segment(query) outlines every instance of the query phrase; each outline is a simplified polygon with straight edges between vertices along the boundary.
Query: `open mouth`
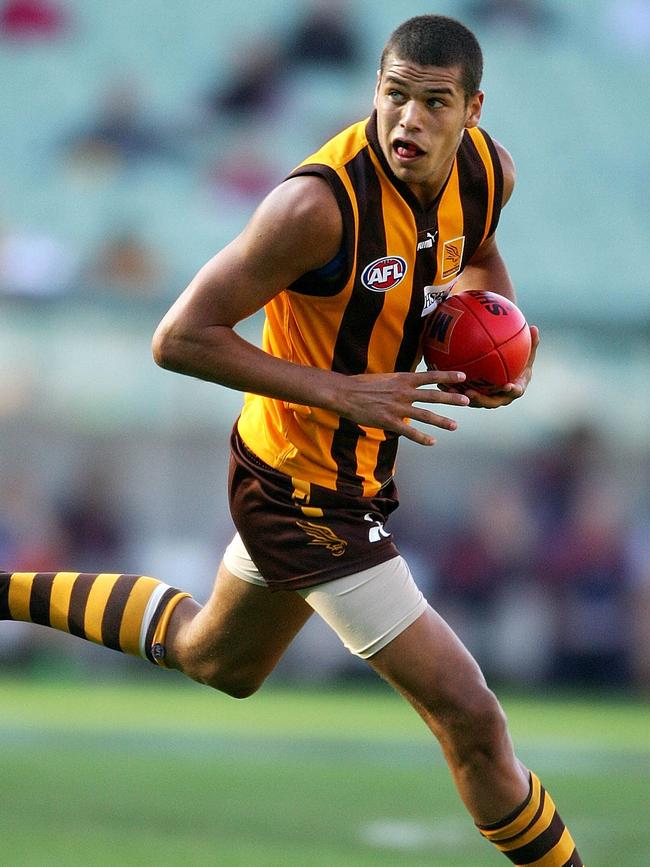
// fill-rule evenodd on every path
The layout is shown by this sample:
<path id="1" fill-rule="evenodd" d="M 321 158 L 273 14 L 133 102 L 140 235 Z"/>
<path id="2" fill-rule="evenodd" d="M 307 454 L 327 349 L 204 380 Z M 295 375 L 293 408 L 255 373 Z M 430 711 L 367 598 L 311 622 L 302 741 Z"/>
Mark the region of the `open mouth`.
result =
<path id="1" fill-rule="evenodd" d="M 393 151 L 402 159 L 412 159 L 423 155 L 425 152 L 411 141 L 400 139 L 396 139 L 393 143 Z"/>

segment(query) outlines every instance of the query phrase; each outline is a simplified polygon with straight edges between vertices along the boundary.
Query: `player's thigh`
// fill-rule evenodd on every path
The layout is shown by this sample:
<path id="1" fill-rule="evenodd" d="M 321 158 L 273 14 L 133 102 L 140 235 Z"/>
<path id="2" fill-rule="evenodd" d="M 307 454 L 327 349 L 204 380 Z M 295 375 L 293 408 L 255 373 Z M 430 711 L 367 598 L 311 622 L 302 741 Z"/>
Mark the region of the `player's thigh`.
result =
<path id="1" fill-rule="evenodd" d="M 491 696 L 480 668 L 470 653 L 446 622 L 429 606 L 421 616 L 368 661 L 377 672 L 403 694 L 432 721 L 437 720 L 442 726 L 448 718 L 462 712 L 471 713 L 474 706 L 478 713 L 482 703 L 491 704 Z"/>
<path id="2" fill-rule="evenodd" d="M 295 591 L 271 591 L 267 588 L 250 583 L 234 575 L 222 564 L 219 569 L 211 597 L 193 620 L 186 639 L 187 650 L 197 662 L 211 662 L 221 670 L 259 671 L 262 677 L 272 669 L 297 633 L 312 614 L 312 610 Z"/>

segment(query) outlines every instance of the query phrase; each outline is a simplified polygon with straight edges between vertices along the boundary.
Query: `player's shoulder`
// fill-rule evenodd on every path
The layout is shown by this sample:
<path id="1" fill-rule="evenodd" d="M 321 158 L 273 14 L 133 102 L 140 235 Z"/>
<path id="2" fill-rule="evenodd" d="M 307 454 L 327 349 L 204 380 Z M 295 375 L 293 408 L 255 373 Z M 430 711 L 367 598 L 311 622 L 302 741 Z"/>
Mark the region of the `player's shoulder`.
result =
<path id="1" fill-rule="evenodd" d="M 493 139 L 494 144 L 500 163 L 503 175 L 503 206 L 507 203 L 514 189 L 516 178 L 516 170 L 514 161 L 512 156 L 505 146 L 498 141 Z"/>
<path id="2" fill-rule="evenodd" d="M 258 207 L 241 237 L 242 241 L 256 249 L 261 245 L 276 252 L 291 251 L 291 256 L 303 264 L 305 271 L 321 266 L 334 257 L 340 248 L 342 237 L 342 217 L 334 195 L 326 180 L 314 175 L 304 175 L 287 179 L 271 190 Z"/>
<path id="3" fill-rule="evenodd" d="M 485 175 L 485 168 L 491 164 L 500 176 L 503 182 L 502 207 L 506 204 L 512 193 L 515 183 L 515 167 L 513 158 L 505 146 L 498 141 L 483 127 L 476 126 L 466 129 L 459 152 L 464 152 L 469 158 L 466 164 L 470 173 L 474 172 L 474 176 L 477 183 L 484 183 Z"/>
<path id="4" fill-rule="evenodd" d="M 335 195 L 326 180 L 318 175 L 306 174 L 288 178 L 279 184 L 266 196 L 257 209 L 257 217 L 267 217 L 280 224 L 293 224 L 311 226 L 321 231 L 340 226 L 340 214 Z"/>
<path id="5" fill-rule="evenodd" d="M 504 177 L 504 185 L 508 186 L 511 193 L 515 178 L 515 166 L 513 158 L 508 149 L 498 140 L 491 135 L 487 130 L 482 127 L 477 127 L 467 131 L 476 144 L 476 138 L 481 137 L 489 144 L 490 148 L 497 158 Z"/>
<path id="6" fill-rule="evenodd" d="M 367 126 L 370 119 L 367 117 L 350 125 L 334 135 L 328 140 L 316 151 L 310 155 L 297 167 L 296 171 L 300 171 L 306 168 L 314 168 L 323 171 L 331 170 L 337 172 L 341 170 L 362 151 L 367 148 L 369 144 L 367 132 Z"/>

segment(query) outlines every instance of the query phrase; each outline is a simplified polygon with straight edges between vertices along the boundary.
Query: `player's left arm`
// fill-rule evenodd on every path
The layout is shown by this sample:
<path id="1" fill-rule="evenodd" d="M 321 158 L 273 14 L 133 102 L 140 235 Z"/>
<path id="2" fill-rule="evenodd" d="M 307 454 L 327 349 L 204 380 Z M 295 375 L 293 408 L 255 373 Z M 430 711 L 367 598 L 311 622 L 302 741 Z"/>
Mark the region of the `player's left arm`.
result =
<path id="1" fill-rule="evenodd" d="M 516 304 L 516 293 L 505 262 L 499 251 L 495 233 L 484 240 L 464 269 L 461 277 L 454 288 L 454 292 L 473 290 L 493 291 L 506 297 Z M 523 395 L 530 381 L 537 347 L 539 340 L 539 333 L 536 326 L 531 326 L 532 345 L 529 360 L 522 374 L 514 381 L 505 385 L 499 392 L 487 395 L 467 389 L 466 393 L 470 400 L 470 405 L 483 408 L 495 408 L 506 405 Z M 498 153 L 503 171 L 503 191 L 502 208 L 506 205 L 512 194 L 515 183 L 515 168 L 513 160 L 508 151 L 498 142 L 494 142 Z"/>

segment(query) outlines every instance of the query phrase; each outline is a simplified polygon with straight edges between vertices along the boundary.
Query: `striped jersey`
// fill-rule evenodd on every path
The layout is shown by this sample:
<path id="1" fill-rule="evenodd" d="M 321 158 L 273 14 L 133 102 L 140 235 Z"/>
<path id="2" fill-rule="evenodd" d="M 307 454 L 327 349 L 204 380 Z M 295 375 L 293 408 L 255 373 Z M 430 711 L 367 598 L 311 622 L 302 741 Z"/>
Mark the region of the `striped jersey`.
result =
<path id="1" fill-rule="evenodd" d="M 339 204 L 343 221 L 343 243 L 338 266 L 307 273 L 266 304 L 262 349 L 273 355 L 303 365 L 332 370 L 347 375 L 415 370 L 422 356 L 422 337 L 427 318 L 450 290 L 481 243 L 496 230 L 501 208 L 504 175 L 492 138 L 480 128 L 466 129 L 447 181 L 431 206 L 424 208 L 410 188 L 393 174 L 379 146 L 375 114 L 336 135 L 288 176 L 317 175 L 327 180 Z M 247 394 L 238 424 L 239 434 L 249 449 L 270 466 L 297 479 L 355 496 L 374 496 L 394 473 L 398 434 L 359 425 L 328 410 Z"/>

